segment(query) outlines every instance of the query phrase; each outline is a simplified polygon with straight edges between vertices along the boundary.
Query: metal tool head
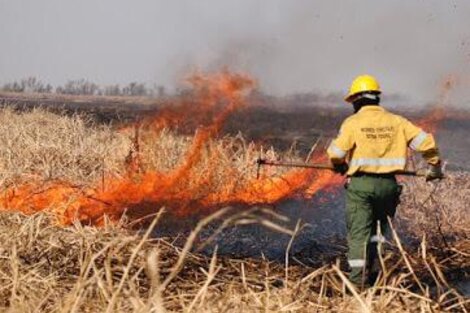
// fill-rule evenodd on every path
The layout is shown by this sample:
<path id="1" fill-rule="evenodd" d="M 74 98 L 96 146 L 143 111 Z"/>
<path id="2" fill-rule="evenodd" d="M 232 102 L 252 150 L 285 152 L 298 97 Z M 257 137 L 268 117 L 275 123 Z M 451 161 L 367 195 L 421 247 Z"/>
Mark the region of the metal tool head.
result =
<path id="1" fill-rule="evenodd" d="M 257 166 L 257 174 L 256 176 L 258 180 L 260 178 L 260 174 L 261 166 L 265 164 L 266 164 L 266 160 L 261 158 L 262 157 L 259 157 L 256 162 Z"/>

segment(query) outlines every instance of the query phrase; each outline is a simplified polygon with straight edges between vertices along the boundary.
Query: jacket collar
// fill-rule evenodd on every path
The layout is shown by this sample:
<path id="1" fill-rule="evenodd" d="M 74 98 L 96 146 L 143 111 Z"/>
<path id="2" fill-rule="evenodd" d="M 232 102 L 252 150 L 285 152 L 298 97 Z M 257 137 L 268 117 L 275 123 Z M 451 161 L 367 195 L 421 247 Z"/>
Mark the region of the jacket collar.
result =
<path id="1" fill-rule="evenodd" d="M 369 112 L 384 112 L 385 110 L 384 108 L 378 105 L 368 105 L 363 107 L 356 113 Z"/>

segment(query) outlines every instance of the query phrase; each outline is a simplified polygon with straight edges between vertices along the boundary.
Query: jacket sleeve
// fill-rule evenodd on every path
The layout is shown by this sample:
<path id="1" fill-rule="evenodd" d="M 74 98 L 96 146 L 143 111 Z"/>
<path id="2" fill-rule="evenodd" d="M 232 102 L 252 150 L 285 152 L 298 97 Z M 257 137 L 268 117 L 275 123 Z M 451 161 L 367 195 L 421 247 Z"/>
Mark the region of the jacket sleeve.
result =
<path id="1" fill-rule="evenodd" d="M 327 150 L 328 156 L 332 163 L 337 164 L 344 163 L 349 151 L 353 149 L 355 145 L 353 130 L 346 121 L 341 125 L 340 131 L 338 135 L 332 142 Z"/>
<path id="2" fill-rule="evenodd" d="M 436 165 L 440 162 L 439 151 L 433 135 L 424 131 L 409 121 L 404 118 L 404 130 L 406 139 L 409 147 L 413 150 L 421 153 L 428 164 Z"/>

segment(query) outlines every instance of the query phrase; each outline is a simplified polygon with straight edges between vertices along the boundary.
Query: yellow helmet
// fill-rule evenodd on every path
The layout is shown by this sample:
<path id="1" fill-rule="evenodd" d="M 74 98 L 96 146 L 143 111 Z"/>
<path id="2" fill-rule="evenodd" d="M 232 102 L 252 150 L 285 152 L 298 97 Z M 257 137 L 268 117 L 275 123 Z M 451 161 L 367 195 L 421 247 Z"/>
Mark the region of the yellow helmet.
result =
<path id="1" fill-rule="evenodd" d="M 366 92 L 372 92 L 377 94 L 381 94 L 380 86 L 378 82 L 373 76 L 367 75 L 361 75 L 357 77 L 356 77 L 352 83 L 348 94 L 344 99 L 344 100 L 351 103 L 355 96 L 361 93 Z"/>

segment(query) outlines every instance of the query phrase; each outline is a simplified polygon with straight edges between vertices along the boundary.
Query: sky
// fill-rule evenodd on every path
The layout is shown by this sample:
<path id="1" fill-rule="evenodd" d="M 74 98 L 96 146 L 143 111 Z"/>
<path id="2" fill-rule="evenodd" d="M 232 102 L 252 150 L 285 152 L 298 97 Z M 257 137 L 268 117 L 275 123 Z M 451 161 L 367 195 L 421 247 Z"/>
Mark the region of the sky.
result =
<path id="1" fill-rule="evenodd" d="M 431 101 L 439 96 L 439 83 L 450 75 L 458 77 L 459 84 L 454 93 L 454 101 L 470 107 L 470 63 L 470 1 L 464 0 L 210 0 L 0 0 L 0 84 L 30 76 L 35 76 L 54 85 L 62 84 L 71 79 L 84 78 L 102 85 L 135 81 L 165 86 L 170 89 L 178 86 L 186 75 L 194 70 L 218 70 L 225 67 L 252 74 L 257 80 L 262 91 L 276 95 L 286 95 L 301 92 L 346 92 L 352 79 L 357 75 L 366 73 L 377 76 L 386 94 L 399 93 L 416 102 Z"/>

